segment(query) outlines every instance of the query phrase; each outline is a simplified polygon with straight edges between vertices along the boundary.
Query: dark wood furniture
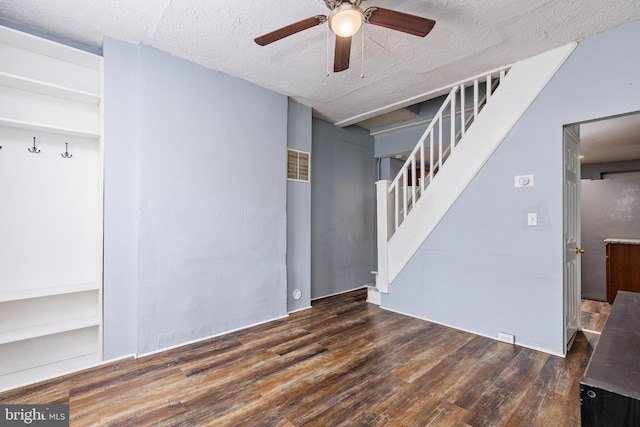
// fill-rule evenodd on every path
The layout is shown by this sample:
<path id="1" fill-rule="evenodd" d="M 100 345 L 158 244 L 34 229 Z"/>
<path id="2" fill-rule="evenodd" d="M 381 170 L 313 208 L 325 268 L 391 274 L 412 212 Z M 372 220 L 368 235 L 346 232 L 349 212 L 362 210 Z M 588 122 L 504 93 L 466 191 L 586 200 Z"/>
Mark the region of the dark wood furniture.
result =
<path id="1" fill-rule="evenodd" d="M 606 270 L 607 302 L 612 305 L 618 291 L 640 292 L 640 240 L 628 239 L 606 239 Z"/>
<path id="2" fill-rule="evenodd" d="M 620 291 L 613 306 L 580 384 L 581 412 L 581 426 L 640 426 L 640 293 Z"/>

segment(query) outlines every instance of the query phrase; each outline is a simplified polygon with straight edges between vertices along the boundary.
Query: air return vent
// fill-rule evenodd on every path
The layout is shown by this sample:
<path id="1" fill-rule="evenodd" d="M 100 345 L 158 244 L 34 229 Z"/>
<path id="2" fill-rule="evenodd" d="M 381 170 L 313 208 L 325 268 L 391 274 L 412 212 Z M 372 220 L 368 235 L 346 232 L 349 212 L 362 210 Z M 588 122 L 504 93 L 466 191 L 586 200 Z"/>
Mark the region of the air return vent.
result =
<path id="1" fill-rule="evenodd" d="M 287 170 L 287 179 L 297 181 L 310 182 L 310 153 L 292 149 L 288 149 Z"/>

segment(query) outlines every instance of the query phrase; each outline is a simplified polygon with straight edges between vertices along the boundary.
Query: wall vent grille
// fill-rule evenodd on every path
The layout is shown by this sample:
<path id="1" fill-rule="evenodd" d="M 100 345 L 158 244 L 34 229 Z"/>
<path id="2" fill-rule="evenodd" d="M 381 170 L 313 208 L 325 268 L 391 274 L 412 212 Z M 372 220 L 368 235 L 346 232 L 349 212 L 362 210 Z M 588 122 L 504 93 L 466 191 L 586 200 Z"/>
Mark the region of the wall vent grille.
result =
<path id="1" fill-rule="evenodd" d="M 290 180 L 306 182 L 310 182 L 310 153 L 292 149 L 288 149 L 287 168 L 287 179 Z"/>

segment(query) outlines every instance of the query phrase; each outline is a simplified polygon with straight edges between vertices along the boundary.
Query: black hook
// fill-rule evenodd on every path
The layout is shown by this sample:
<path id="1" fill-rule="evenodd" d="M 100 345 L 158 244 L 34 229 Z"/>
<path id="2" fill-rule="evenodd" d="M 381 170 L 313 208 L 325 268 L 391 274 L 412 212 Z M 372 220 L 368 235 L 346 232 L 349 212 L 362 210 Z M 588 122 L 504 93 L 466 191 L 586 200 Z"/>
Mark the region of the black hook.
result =
<path id="1" fill-rule="evenodd" d="M 65 143 L 66 149 L 65 153 L 61 153 L 61 156 L 64 158 L 71 158 L 72 156 L 68 151 L 68 143 Z"/>
<path id="2" fill-rule="evenodd" d="M 36 146 L 36 137 L 33 137 L 33 148 L 28 148 L 28 151 L 32 153 L 40 153 L 41 150 L 37 149 Z"/>

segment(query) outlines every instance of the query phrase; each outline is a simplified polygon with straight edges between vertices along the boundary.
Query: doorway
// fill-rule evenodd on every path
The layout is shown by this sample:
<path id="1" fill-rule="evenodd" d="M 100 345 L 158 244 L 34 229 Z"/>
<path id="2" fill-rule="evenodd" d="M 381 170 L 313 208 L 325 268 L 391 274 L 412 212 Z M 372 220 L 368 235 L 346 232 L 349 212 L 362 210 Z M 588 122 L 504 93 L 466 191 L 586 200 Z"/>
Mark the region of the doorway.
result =
<path id="1" fill-rule="evenodd" d="M 581 210 L 582 214 L 582 245 L 585 249 L 582 268 L 582 297 L 589 300 L 606 301 L 606 248 L 603 239 L 612 238 L 640 238 L 640 141 L 640 113 L 636 113 L 606 118 L 581 124 L 582 172 Z"/>
<path id="2" fill-rule="evenodd" d="M 603 239 L 609 238 L 640 237 L 640 146 L 640 113 L 637 112 L 576 124 L 580 142 L 580 152 L 581 174 L 579 198 L 580 204 L 580 245 L 585 251 L 580 257 L 581 296 L 582 300 L 581 329 L 597 331 L 601 330 L 610 308 L 606 301 L 606 247 Z"/>

